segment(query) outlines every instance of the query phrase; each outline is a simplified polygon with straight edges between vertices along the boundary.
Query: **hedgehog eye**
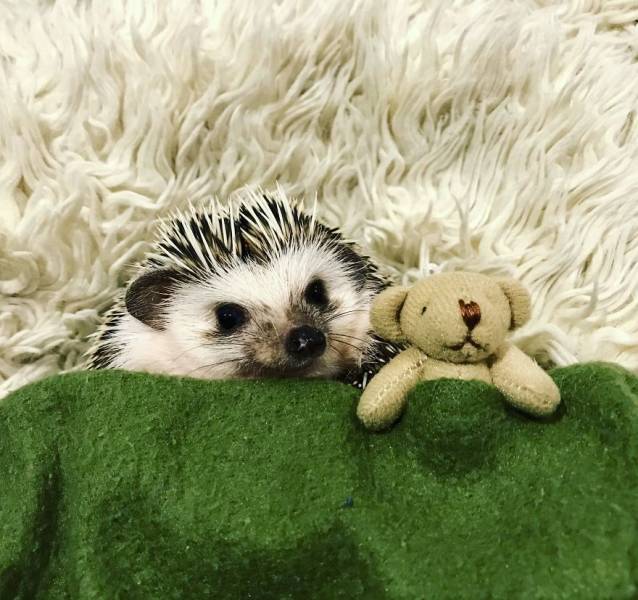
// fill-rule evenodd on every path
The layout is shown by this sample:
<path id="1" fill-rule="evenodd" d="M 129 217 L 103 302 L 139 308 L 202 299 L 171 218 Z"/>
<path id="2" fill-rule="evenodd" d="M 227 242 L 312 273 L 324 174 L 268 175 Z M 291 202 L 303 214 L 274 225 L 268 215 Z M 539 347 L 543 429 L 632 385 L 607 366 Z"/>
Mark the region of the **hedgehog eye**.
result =
<path id="1" fill-rule="evenodd" d="M 233 303 L 224 303 L 216 307 L 216 315 L 219 327 L 222 332 L 228 333 L 238 328 L 246 322 L 248 317 L 245 309 L 240 305 Z"/>
<path id="2" fill-rule="evenodd" d="M 311 281 L 305 289 L 304 296 L 308 303 L 318 306 L 324 306 L 328 304 L 328 296 L 324 282 L 320 279 L 316 279 Z"/>

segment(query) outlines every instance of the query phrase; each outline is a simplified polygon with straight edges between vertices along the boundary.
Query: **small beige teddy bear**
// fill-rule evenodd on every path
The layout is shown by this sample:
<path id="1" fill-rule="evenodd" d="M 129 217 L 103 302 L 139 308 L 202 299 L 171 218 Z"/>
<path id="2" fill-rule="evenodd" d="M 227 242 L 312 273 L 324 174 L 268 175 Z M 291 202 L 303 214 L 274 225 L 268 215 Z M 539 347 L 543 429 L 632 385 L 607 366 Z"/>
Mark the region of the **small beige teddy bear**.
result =
<path id="1" fill-rule="evenodd" d="M 545 416 L 552 414 L 560 403 L 560 393 L 555 383 L 531 358 L 506 341 L 507 332 L 523 325 L 530 318 L 530 296 L 524 287 L 515 279 L 499 279 L 475 273 L 458 272 L 436 274 L 416 283 L 412 288 L 390 287 L 378 296 L 372 304 L 371 321 L 374 330 L 385 339 L 411 345 L 381 369 L 364 390 L 357 409 L 357 415 L 367 428 L 379 430 L 390 426 L 403 411 L 407 394 L 419 381 L 443 378 L 458 378 L 466 380 L 480 380 L 495 385 L 511 404 L 532 415 Z"/>

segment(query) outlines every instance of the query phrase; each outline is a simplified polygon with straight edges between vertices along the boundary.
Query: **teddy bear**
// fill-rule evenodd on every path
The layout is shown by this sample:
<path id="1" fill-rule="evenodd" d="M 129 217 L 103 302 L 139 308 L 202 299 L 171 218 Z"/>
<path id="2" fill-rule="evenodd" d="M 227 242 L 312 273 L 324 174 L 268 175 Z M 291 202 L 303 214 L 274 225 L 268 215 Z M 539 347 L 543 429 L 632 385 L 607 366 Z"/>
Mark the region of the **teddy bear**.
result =
<path id="1" fill-rule="evenodd" d="M 359 401 L 356 414 L 366 427 L 372 430 L 386 429 L 396 421 L 404 409 L 408 392 L 420 381 L 447 378 L 482 381 L 495 385 L 513 406 L 534 416 L 550 416 L 560 403 L 560 392 L 551 377 L 531 358 L 506 340 L 507 334 L 527 322 L 531 311 L 530 295 L 519 281 L 508 278 L 497 278 L 477 273 L 450 272 L 435 274 L 420 281 L 410 288 L 399 286 L 389 287 L 378 295 L 372 305 L 370 317 L 372 328 L 384 339 L 408 346 L 378 372 L 368 384 Z"/>

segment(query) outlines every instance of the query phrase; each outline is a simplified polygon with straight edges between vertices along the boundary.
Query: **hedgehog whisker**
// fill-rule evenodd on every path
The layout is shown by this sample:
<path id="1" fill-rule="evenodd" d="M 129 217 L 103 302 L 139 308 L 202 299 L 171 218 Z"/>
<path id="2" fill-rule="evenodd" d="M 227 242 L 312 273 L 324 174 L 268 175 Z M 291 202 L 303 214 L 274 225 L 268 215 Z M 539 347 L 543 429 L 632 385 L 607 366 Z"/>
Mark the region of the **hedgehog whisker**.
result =
<path id="1" fill-rule="evenodd" d="M 340 333 L 331 333 L 332 337 L 343 337 L 361 342 L 362 344 L 367 345 L 369 342 L 369 340 L 367 341 L 359 337 L 351 335 Z"/>
<path id="2" fill-rule="evenodd" d="M 202 343 L 190 348 L 185 349 L 177 355 L 171 358 L 171 362 L 174 362 L 178 360 L 186 354 L 193 351 L 197 350 L 201 348 L 209 346 L 211 344 L 206 343 Z"/>
<path id="3" fill-rule="evenodd" d="M 188 376 L 197 371 L 203 369 L 208 369 L 210 372 L 210 369 L 226 364 L 240 362 L 243 358 L 237 357 L 225 360 L 200 366 L 187 372 L 185 375 Z"/>
<path id="4" fill-rule="evenodd" d="M 345 359 L 345 356 L 342 351 L 341 351 L 335 346 L 331 343 L 330 342 L 329 347 L 333 350 L 343 359 Z"/>
<path id="5" fill-rule="evenodd" d="M 345 316 L 351 314 L 359 312 L 367 312 L 370 310 L 366 308 L 367 309 L 353 309 L 336 313 L 332 315 L 325 321 L 329 323 L 334 320 Z"/>
<path id="6" fill-rule="evenodd" d="M 337 339 L 335 339 L 336 342 L 342 344 L 346 345 L 350 347 L 351 347 L 359 352 L 361 352 L 361 348 L 349 342 L 343 340 Z"/>
<path id="7" fill-rule="evenodd" d="M 246 331 L 242 331 L 236 335 L 238 337 L 232 336 L 226 342 L 225 339 L 226 339 L 224 335 L 215 336 L 213 341 L 206 343 L 203 345 L 217 348 L 221 346 L 227 346 L 235 348 L 237 345 L 237 340 L 245 339 L 256 340 L 263 339 L 257 334 L 252 332 Z"/>
<path id="8" fill-rule="evenodd" d="M 255 323 L 262 335 L 265 336 L 267 335 L 266 332 L 263 327 L 259 321 L 255 321 Z M 257 337 L 256 335 L 255 338 Z M 274 324 L 273 325 L 274 327 Z"/>
<path id="9" fill-rule="evenodd" d="M 170 359 L 174 362 L 186 354 L 193 351 L 203 348 L 211 347 L 217 349 L 225 346 L 235 348 L 237 343 L 233 341 L 226 342 L 217 340 L 214 342 L 206 342 L 198 344 L 195 346 L 187 348 L 180 353 Z M 247 332 L 243 332 L 242 337 L 250 339 L 256 340 L 260 339 L 258 335 L 253 333 Z"/>
<path id="10" fill-rule="evenodd" d="M 270 321 L 270 323 L 272 326 L 274 330 L 277 337 L 279 337 L 279 331 L 274 321 Z M 267 336 L 266 332 L 262 329 L 263 334 Z"/>
<path id="11" fill-rule="evenodd" d="M 171 358 L 172 363 L 173 362 L 184 356 L 186 354 L 202 348 L 213 347 L 217 349 L 221 346 L 230 346 L 235 347 L 235 344 L 229 343 L 223 343 L 215 342 L 217 343 L 208 342 L 204 342 L 192 347 L 187 348 L 177 355 Z"/>

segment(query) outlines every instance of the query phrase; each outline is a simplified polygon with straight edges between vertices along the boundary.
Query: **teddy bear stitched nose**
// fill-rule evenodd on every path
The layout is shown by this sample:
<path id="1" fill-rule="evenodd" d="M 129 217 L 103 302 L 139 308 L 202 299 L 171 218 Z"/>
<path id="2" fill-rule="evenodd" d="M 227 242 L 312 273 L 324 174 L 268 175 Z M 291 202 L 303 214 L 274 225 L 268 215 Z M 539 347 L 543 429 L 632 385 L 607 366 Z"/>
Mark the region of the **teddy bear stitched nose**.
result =
<path id="1" fill-rule="evenodd" d="M 472 301 L 465 303 L 463 299 L 459 299 L 459 304 L 463 320 L 471 332 L 478 324 L 480 322 L 481 316 L 480 306 L 476 302 Z"/>

